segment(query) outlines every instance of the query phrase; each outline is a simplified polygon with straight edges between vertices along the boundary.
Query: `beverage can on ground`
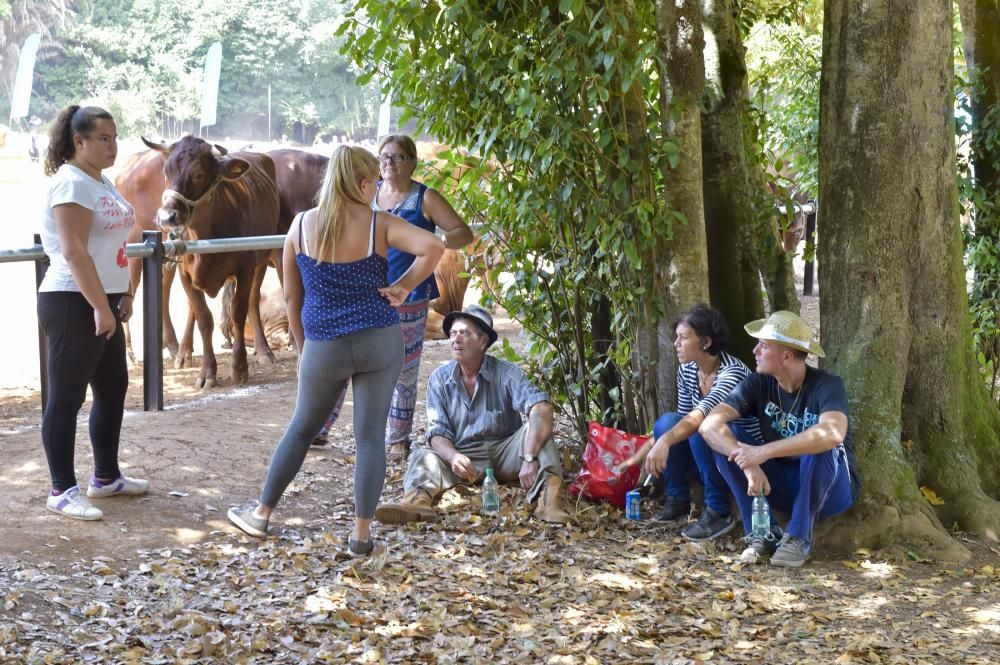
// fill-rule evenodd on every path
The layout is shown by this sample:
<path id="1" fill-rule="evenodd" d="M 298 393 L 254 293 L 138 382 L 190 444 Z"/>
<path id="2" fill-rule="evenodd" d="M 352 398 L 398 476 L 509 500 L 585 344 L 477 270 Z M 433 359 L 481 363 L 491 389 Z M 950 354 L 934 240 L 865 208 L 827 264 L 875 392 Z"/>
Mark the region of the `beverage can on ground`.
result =
<path id="1" fill-rule="evenodd" d="M 626 493 L 626 506 L 625 508 L 626 518 L 630 520 L 640 520 L 640 506 L 641 498 L 638 490 L 633 490 Z"/>

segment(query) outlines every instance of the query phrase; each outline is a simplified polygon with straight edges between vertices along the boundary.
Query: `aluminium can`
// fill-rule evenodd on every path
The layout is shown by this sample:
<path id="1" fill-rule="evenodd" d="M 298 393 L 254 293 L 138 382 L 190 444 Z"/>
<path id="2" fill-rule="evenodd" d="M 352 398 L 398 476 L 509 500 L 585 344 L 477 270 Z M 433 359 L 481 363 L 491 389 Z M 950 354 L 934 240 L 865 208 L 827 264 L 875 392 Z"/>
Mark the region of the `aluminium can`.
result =
<path id="1" fill-rule="evenodd" d="M 640 506 L 641 498 L 638 490 L 633 490 L 626 493 L 626 506 L 625 508 L 626 518 L 630 520 L 640 520 Z"/>

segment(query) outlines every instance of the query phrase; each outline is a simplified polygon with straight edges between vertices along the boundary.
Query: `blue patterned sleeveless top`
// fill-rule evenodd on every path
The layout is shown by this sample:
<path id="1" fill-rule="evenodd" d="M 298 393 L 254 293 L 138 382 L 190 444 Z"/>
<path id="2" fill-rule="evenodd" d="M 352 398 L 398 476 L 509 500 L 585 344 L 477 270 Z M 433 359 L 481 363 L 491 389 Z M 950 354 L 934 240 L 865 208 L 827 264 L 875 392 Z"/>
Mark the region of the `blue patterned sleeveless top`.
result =
<path id="1" fill-rule="evenodd" d="M 410 190 L 399 204 L 390 209 L 382 209 L 373 201 L 372 205 L 373 209 L 382 210 L 401 217 L 411 224 L 433 233 L 436 228 L 435 224 L 423 216 L 422 205 L 424 194 L 427 189 L 426 185 L 416 181 L 412 181 Z M 416 257 L 413 255 L 390 247 L 388 251 L 389 277 L 390 282 L 397 280 L 409 269 Z M 413 302 L 437 298 L 440 294 L 433 273 L 428 278 L 411 291 L 405 302 Z M 381 188 L 382 181 L 378 181 Z"/>
<path id="2" fill-rule="evenodd" d="M 368 255 L 360 260 L 343 263 L 320 261 L 308 256 L 308 248 L 303 244 L 301 212 L 299 222 L 299 252 L 296 256 L 296 263 L 301 275 L 305 294 L 302 312 L 302 323 L 306 340 L 320 341 L 332 340 L 357 331 L 389 327 L 399 323 L 398 313 L 378 292 L 378 288 L 388 286 L 387 259 L 375 252 L 375 234 L 376 214 L 373 210 L 372 216 Z"/>

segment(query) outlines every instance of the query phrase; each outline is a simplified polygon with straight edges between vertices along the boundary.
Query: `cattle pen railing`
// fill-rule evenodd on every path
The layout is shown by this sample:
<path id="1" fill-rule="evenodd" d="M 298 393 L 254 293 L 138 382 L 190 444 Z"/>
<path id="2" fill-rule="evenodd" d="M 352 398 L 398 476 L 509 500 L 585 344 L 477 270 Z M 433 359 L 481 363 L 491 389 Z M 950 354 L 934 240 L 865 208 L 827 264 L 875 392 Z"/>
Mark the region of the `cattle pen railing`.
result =
<path id="1" fill-rule="evenodd" d="M 142 243 L 126 244 L 127 258 L 142 258 L 143 331 L 143 391 L 144 411 L 163 410 L 163 301 L 162 270 L 165 259 L 177 258 L 186 254 L 200 254 L 277 249 L 283 246 L 286 236 L 280 235 L 202 240 L 163 240 L 160 231 L 144 231 Z M 40 285 L 48 266 L 48 260 L 42 248 L 40 235 L 34 234 L 35 247 L 11 250 L 0 250 L 0 263 L 35 261 L 36 290 Z M 47 352 L 43 332 L 39 324 L 38 339 L 41 397 L 44 410 L 48 395 L 47 378 Z"/>
<path id="2" fill-rule="evenodd" d="M 144 231 L 142 243 L 126 244 L 126 257 L 142 259 L 143 329 L 143 383 L 144 411 L 163 410 L 163 304 L 162 271 L 164 261 L 188 254 L 199 254 L 276 249 L 283 247 L 285 236 L 279 235 L 201 240 L 163 240 L 160 231 Z M 42 248 L 40 235 L 34 234 L 34 247 L 0 251 L 0 263 L 35 261 L 36 291 L 48 267 L 48 260 Z M 38 342 L 41 397 L 43 411 L 47 400 L 47 351 L 43 332 L 39 324 Z M 795 204 L 793 212 L 807 215 L 805 237 L 807 242 L 813 242 L 816 227 L 818 204 L 812 201 L 802 204 Z M 807 260 L 804 271 L 803 295 L 813 295 L 814 263 Z M 785 215 L 785 206 L 779 206 L 778 211 Z"/>

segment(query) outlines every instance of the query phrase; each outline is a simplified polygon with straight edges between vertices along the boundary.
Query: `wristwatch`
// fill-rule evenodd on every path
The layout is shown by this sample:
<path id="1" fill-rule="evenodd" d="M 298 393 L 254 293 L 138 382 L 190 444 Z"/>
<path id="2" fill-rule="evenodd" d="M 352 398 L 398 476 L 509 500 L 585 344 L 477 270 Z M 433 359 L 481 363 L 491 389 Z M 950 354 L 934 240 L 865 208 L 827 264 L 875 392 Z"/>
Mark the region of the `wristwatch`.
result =
<path id="1" fill-rule="evenodd" d="M 519 457 L 523 461 L 529 463 L 538 461 L 538 456 L 531 454 L 526 454 Z"/>

